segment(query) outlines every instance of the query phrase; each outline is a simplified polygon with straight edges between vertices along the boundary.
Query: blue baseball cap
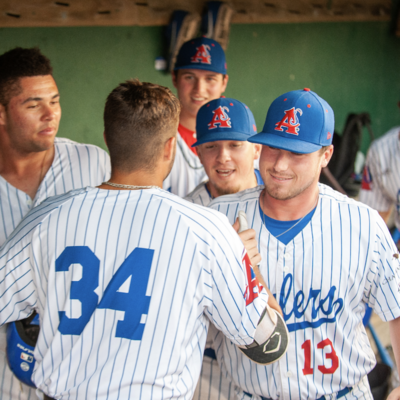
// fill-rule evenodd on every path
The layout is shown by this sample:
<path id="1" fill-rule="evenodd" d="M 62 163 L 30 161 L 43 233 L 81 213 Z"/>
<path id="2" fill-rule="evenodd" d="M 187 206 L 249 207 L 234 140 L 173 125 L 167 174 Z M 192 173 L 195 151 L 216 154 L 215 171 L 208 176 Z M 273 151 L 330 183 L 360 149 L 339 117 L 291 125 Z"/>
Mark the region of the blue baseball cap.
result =
<path id="1" fill-rule="evenodd" d="M 198 38 L 192 39 L 183 44 L 179 51 L 174 68 L 174 70 L 185 69 L 198 69 L 212 71 L 217 73 L 226 74 L 227 72 L 227 68 L 224 50 L 218 42 L 212 39 L 202 37 Z"/>
<path id="2" fill-rule="evenodd" d="M 315 152 L 323 147 L 331 144 L 334 132 L 334 114 L 332 109 L 327 102 L 306 87 L 305 89 L 288 92 L 275 99 L 269 108 L 264 126 L 261 132 L 249 139 L 250 142 L 257 143 L 286 150 L 305 154 Z"/>
<path id="3" fill-rule="evenodd" d="M 246 141 L 257 132 L 254 116 L 248 107 L 243 103 L 234 99 L 222 97 L 218 99 L 213 100 L 202 106 L 198 112 L 196 119 L 196 129 L 197 141 L 191 146 L 194 147 L 204 143 L 223 140 Z"/>

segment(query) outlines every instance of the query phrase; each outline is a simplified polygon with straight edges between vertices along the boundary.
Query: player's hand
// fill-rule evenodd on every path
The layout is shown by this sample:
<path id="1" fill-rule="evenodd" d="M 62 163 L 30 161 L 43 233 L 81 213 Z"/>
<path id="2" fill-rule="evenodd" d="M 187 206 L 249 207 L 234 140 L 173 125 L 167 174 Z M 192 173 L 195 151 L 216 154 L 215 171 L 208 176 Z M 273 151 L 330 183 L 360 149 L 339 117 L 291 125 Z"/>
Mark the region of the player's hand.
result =
<path id="1" fill-rule="evenodd" d="M 245 248 L 250 260 L 251 264 L 253 268 L 258 265 L 261 261 L 261 256 L 258 251 L 258 249 L 255 230 L 251 229 L 247 229 L 239 233 L 238 234 Z M 237 233 L 239 230 L 239 222 L 237 218 L 233 226 L 233 227 Z"/>
<path id="2" fill-rule="evenodd" d="M 387 400 L 400 400 L 400 387 L 398 387 L 392 390 L 392 391 L 387 398 Z"/>
<path id="3" fill-rule="evenodd" d="M 239 233 L 240 227 L 239 218 L 237 218 L 233 226 L 236 231 L 241 239 L 244 245 L 249 256 L 252 267 L 257 278 L 261 285 L 264 287 L 268 294 L 268 304 L 271 308 L 275 310 L 283 316 L 282 310 L 277 301 L 270 291 L 265 282 L 259 270 L 258 265 L 261 261 L 261 256 L 258 251 L 258 249 L 255 230 L 251 229 L 246 229 Z M 244 225 L 247 227 L 247 220 Z"/>

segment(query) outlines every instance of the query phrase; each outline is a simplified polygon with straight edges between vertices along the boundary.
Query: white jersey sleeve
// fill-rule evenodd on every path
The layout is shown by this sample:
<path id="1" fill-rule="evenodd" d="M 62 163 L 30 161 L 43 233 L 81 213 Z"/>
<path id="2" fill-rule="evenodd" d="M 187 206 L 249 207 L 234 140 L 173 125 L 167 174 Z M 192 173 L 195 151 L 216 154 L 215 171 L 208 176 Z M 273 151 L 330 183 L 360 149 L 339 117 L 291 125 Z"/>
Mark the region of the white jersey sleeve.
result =
<path id="1" fill-rule="evenodd" d="M 199 375 L 209 320 L 235 344 L 250 344 L 268 296 L 264 289 L 259 293 L 254 290 L 259 285 L 249 279 L 251 267 L 242 243 L 223 215 L 188 202 L 160 189 L 140 191 L 111 191 L 86 188 L 48 199 L 29 213 L 0 250 L 0 324 L 27 317 L 35 309 L 39 314 L 41 328 L 35 352 L 36 366 L 32 379 L 47 396 L 63 399 L 96 398 L 136 398 L 157 399 L 177 397 L 191 400 Z"/>
<path id="2" fill-rule="evenodd" d="M 395 127 L 383 136 L 373 142 L 368 152 L 365 165 L 362 184 L 359 196 L 360 201 L 379 211 L 385 212 L 389 210 L 392 205 L 396 206 L 395 222 L 398 229 L 400 228 L 400 175 L 398 172 L 400 169 L 400 127 Z"/>
<path id="3" fill-rule="evenodd" d="M 41 203 L 48 197 L 64 193 L 71 190 L 87 186 L 96 186 L 109 179 L 110 173 L 110 160 L 107 152 L 94 145 L 82 144 L 63 138 L 55 138 L 54 146 L 55 150 L 54 159 L 48 171 L 43 179 L 33 200 L 24 192 L 9 184 L 4 178 L 0 176 L 0 245 L 4 243 L 6 239 L 14 230 L 26 214 L 35 206 Z M 20 400 L 33 400 L 37 398 L 35 390 L 20 382 L 13 374 L 8 366 L 6 358 L 6 325 L 0 328 L 0 398 Z"/>
<path id="4" fill-rule="evenodd" d="M 250 228 L 256 229 L 262 260 L 259 268 L 267 285 L 280 304 L 290 335 L 289 349 L 283 358 L 270 366 L 260 366 L 248 360 L 221 335 L 216 335 L 214 342 L 218 360 L 223 372 L 228 374 L 241 391 L 273 399 L 315 399 L 333 394 L 348 387 L 365 387 L 365 392 L 355 390 L 352 394 L 353 398 L 372 398 L 366 385 L 362 385 L 363 379 L 374 366 L 376 361 L 362 322 L 367 303 L 386 321 L 400 317 L 400 266 L 396 248 L 388 230 L 376 211 L 337 192 L 324 185 L 319 185 L 320 195 L 317 207 L 311 220 L 297 236 L 285 245 L 272 235 L 264 225 L 260 213 L 259 199 L 263 186 L 213 200 L 210 207 L 224 213 L 232 224 L 240 210 L 245 210 Z"/>
<path id="5" fill-rule="evenodd" d="M 163 188 L 168 191 L 181 197 L 185 197 L 189 193 L 201 182 L 207 178 L 205 171 L 197 155 L 193 153 L 178 132 L 177 135 L 177 143 L 175 159 L 172 169 L 170 173 L 163 183 Z"/>

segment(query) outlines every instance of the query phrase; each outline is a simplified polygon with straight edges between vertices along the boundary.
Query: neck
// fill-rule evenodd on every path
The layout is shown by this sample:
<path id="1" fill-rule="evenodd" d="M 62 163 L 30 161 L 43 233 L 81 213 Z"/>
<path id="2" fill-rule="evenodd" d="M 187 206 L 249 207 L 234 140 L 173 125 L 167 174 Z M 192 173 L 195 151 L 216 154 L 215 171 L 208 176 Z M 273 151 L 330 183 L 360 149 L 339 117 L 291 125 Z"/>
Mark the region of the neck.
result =
<path id="1" fill-rule="evenodd" d="M 54 146 L 46 150 L 35 152 L 22 152 L 9 146 L 3 146 L 3 143 L 0 143 L 0 174 L 4 176 L 7 175 L 24 175 L 28 172 L 41 168 L 45 175 L 52 163 L 54 158 Z M 45 161 L 43 165 L 43 160 Z"/>
<path id="2" fill-rule="evenodd" d="M 131 173 L 125 173 L 118 171 L 113 171 L 109 180 L 110 182 L 124 185 L 135 186 L 156 186 L 162 188 L 163 179 L 158 174 L 150 173 L 148 171 L 138 170 Z M 101 189 L 110 190 L 125 190 L 122 188 L 118 188 L 103 184 L 97 187 Z"/>
<path id="3" fill-rule="evenodd" d="M 196 131 L 196 118 L 191 115 L 183 110 L 182 109 L 180 116 L 180 118 L 179 123 L 186 128 L 192 131 Z"/>
<path id="4" fill-rule="evenodd" d="M 260 199 L 261 208 L 264 213 L 271 218 L 283 221 L 291 221 L 299 219 L 303 217 L 313 210 L 316 206 L 318 201 L 319 195 L 318 185 L 313 185 L 312 187 L 308 188 L 294 198 L 286 200 L 280 200 L 273 198 L 267 193 L 265 189 L 261 192 Z"/>
<path id="5" fill-rule="evenodd" d="M 249 173 L 248 179 L 245 179 L 243 184 L 241 186 L 232 188 L 232 190 L 226 190 L 225 192 L 223 188 L 218 188 L 209 181 L 206 184 L 208 190 L 212 197 L 213 198 L 215 198 L 224 195 L 236 193 L 240 191 L 241 191 L 253 188 L 257 186 L 257 179 L 254 170 L 254 168 L 250 174 Z"/>
<path id="6" fill-rule="evenodd" d="M 37 191 L 42 181 L 53 162 L 55 151 L 53 146 L 45 151 L 24 153 L 17 151 L 12 148 L 0 145 L 0 175 L 11 185 L 27 194 L 33 199 L 35 198 Z"/>

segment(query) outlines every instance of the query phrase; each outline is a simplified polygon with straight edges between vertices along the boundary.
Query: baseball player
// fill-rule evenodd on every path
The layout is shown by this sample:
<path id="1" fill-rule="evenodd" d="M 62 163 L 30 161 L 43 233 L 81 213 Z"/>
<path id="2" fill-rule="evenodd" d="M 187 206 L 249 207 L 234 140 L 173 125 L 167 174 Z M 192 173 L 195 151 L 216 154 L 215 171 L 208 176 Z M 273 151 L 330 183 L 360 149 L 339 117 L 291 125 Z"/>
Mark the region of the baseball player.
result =
<path id="1" fill-rule="evenodd" d="M 238 350 L 264 362 L 269 356 L 263 350 L 268 346 L 267 331 L 264 325 L 268 295 L 258 283 L 239 237 L 222 214 L 190 203 L 162 189 L 161 184 L 172 168 L 180 106 L 178 100 L 167 88 L 134 80 L 119 85 L 108 97 L 104 113 L 105 135 L 111 158 L 112 172 L 110 180 L 96 188 L 89 187 L 48 199 L 28 214 L 0 250 L 0 323 L 27 317 L 35 308 L 41 317 L 41 328 L 35 352 L 36 364 L 32 380 L 46 395 L 59 399 L 146 399 L 191 398 L 199 375 L 209 320 L 237 345 Z"/>
<path id="2" fill-rule="evenodd" d="M 384 135 L 372 143 L 368 152 L 362 180 L 362 184 L 359 196 L 359 200 L 364 203 L 377 210 L 384 220 L 387 221 L 393 205 L 395 206 L 395 225 L 398 230 L 400 229 L 400 176 L 398 172 L 400 169 L 400 127 L 394 127 Z"/>
<path id="3" fill-rule="evenodd" d="M 238 100 L 227 98 L 220 98 L 211 101 L 201 107 L 197 115 L 196 122 L 197 141 L 191 146 L 196 147 L 199 158 L 208 176 L 208 181 L 201 182 L 185 199 L 199 205 L 207 206 L 213 198 L 223 195 L 254 187 L 262 183 L 259 171 L 254 169 L 254 160 L 258 160 L 261 149 L 261 145 L 251 143 L 246 140 L 257 132 L 254 118 L 249 108 Z M 195 400 L 206 400 L 216 398 L 222 400 L 234 399 L 235 394 L 230 380 L 226 379 L 221 372 L 215 357 L 211 339 L 207 341 L 200 378 L 194 396 Z M 215 329 L 211 324 L 209 335 L 212 339 Z"/>
<path id="4" fill-rule="evenodd" d="M 76 188 L 98 184 L 109 177 L 110 165 L 108 153 L 95 146 L 79 144 L 67 139 L 55 138 L 58 130 L 61 113 L 58 89 L 53 77 L 50 62 L 37 48 L 33 49 L 16 48 L 0 56 L 0 244 L 3 244 L 27 213 L 49 196 L 61 194 Z M 7 364 L 5 352 L 6 346 L 6 325 L 0 329 L 0 399 L 36 399 L 35 390 L 20 382 L 12 373 Z"/>
<path id="5" fill-rule="evenodd" d="M 189 41 L 183 44 L 178 54 L 172 77 L 173 84 L 176 88 L 181 105 L 181 111 L 177 139 L 177 150 L 173 168 L 163 185 L 164 189 L 183 197 L 189 193 L 202 181 L 206 178 L 206 174 L 195 149 L 191 146 L 196 142 L 196 115 L 201 106 L 214 99 L 219 98 L 226 88 L 228 81 L 227 68 L 224 51 L 218 42 L 212 39 L 201 37 Z"/>
<path id="6" fill-rule="evenodd" d="M 246 140 L 256 133 L 256 126 L 253 114 L 245 104 L 237 100 L 229 98 L 218 98 L 201 107 L 197 115 L 196 126 L 197 140 L 192 146 L 196 148 L 200 161 L 204 167 L 209 181 L 201 182 L 185 199 L 204 206 L 208 205 L 213 198 L 251 188 L 263 183 L 259 171 L 254 169 L 254 161 L 258 160 L 262 145 L 250 143 Z"/>
<path id="7" fill-rule="evenodd" d="M 327 165 L 333 152 L 332 139 L 334 128 L 334 114 L 327 102 L 308 89 L 287 92 L 275 100 L 270 106 L 262 132 L 250 138 L 251 142 L 262 144 L 260 171 L 265 185 L 227 196 L 222 196 L 210 202 L 210 207 L 224 213 L 232 223 L 240 210 L 245 211 L 250 225 L 257 233 L 262 259 L 259 269 L 268 286 L 279 302 L 290 334 L 289 350 L 278 362 L 269 366 L 261 366 L 247 360 L 226 340 L 219 333 L 214 339 L 214 345 L 221 368 L 237 384 L 239 399 L 372 399 L 367 377 L 376 362 L 362 323 L 366 303 L 383 319 L 388 321 L 397 364 L 400 365 L 400 266 L 398 253 L 385 224 L 376 211 L 317 182 L 322 168 Z M 392 399 L 400 398 L 398 389 L 392 393 Z"/>

